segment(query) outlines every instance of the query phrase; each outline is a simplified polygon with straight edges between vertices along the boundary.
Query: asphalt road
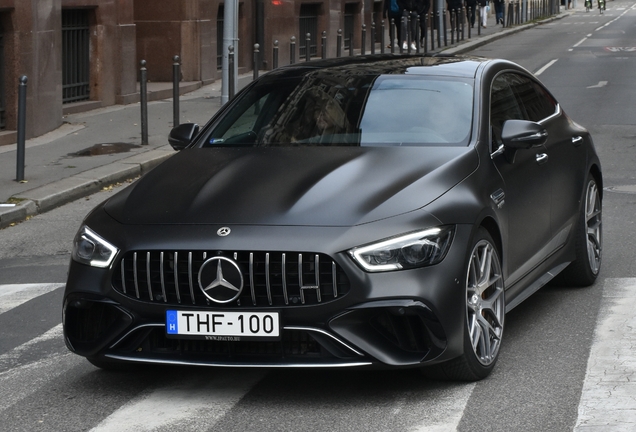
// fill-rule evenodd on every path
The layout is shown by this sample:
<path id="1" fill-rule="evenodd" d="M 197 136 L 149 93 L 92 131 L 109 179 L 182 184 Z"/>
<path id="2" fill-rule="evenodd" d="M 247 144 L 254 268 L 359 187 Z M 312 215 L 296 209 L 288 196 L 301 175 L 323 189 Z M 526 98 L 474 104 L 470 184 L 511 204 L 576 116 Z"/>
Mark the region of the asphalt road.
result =
<path id="1" fill-rule="evenodd" d="M 636 192 L 636 111 L 631 101 L 636 100 L 636 34 L 636 9 L 630 1 L 613 1 L 604 15 L 583 12 L 500 40 L 478 49 L 475 54 L 509 58 L 540 74 L 540 79 L 551 89 L 568 115 L 591 130 L 604 168 L 604 260 L 601 276 L 594 286 L 583 289 L 545 287 L 507 316 L 505 340 L 495 372 L 486 380 L 470 385 L 428 381 L 413 371 L 388 372 L 171 368 L 149 368 L 133 373 L 107 373 L 67 351 L 61 338 L 61 296 L 73 236 L 87 211 L 114 192 L 107 190 L 0 231 L 0 429 L 10 431 L 176 431 L 236 431 L 269 430 L 302 431 L 499 431 L 634 430 L 628 426 L 614 429 L 598 426 L 598 422 L 613 417 L 613 407 L 601 404 L 605 399 L 622 409 L 628 425 L 635 423 L 636 404 L 622 406 L 603 392 L 594 393 L 600 384 L 592 378 L 597 367 L 610 368 L 609 362 L 598 361 L 600 339 L 619 340 L 611 332 L 627 326 L 611 299 L 629 295 L 629 287 L 636 287 L 636 229 L 634 222 Z M 636 357 L 628 351 L 622 362 L 636 364 Z M 636 388 L 627 398 L 636 399 Z M 606 411 L 591 412 L 598 405 Z"/>

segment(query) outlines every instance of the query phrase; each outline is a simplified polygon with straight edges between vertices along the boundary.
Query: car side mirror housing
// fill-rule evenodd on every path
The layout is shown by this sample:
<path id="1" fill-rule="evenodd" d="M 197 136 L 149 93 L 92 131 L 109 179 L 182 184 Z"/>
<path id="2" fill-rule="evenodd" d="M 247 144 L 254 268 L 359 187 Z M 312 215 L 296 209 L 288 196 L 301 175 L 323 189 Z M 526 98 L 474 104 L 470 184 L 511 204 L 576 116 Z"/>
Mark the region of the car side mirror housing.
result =
<path id="1" fill-rule="evenodd" d="M 508 120 L 504 122 L 501 137 L 503 144 L 506 148 L 516 150 L 529 149 L 536 146 L 541 146 L 547 142 L 548 134 L 545 128 L 538 123 L 524 120 Z"/>
<path id="2" fill-rule="evenodd" d="M 177 126 L 172 129 L 169 135 L 168 139 L 169 143 L 175 150 L 179 151 L 183 149 L 189 145 L 197 134 L 199 130 L 198 124 L 190 123 L 185 123 Z"/>

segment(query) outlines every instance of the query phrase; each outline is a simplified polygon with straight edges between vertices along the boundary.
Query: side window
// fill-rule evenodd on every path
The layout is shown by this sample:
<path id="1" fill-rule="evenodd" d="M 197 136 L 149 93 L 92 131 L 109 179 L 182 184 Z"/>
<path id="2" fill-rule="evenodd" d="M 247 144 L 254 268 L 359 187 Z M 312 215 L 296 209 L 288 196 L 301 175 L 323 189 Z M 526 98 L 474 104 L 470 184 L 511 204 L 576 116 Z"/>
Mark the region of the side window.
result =
<path id="1" fill-rule="evenodd" d="M 503 74 L 494 79 L 491 90 L 490 113 L 490 119 L 492 134 L 492 151 L 496 151 L 501 146 L 501 134 L 504 121 L 511 119 L 524 119 L 524 115 L 515 95 L 508 82 L 507 76 L 510 74 Z"/>
<path id="2" fill-rule="evenodd" d="M 544 88 L 534 81 L 527 77 L 516 74 L 509 74 L 508 77 L 510 84 L 519 99 L 519 103 L 525 111 L 525 119 L 538 122 L 554 114 L 556 110 L 556 104 L 554 100 Z"/>

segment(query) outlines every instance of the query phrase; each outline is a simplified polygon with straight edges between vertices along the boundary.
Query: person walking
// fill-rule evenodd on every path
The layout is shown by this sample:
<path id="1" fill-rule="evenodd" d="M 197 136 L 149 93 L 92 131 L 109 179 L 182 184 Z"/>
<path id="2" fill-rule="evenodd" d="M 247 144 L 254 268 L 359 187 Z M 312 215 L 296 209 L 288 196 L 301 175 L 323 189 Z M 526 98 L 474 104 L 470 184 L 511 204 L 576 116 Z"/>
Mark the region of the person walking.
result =
<path id="1" fill-rule="evenodd" d="M 480 25 L 484 28 L 488 27 L 487 26 L 488 4 L 488 0 L 478 0 L 478 2 L 480 10 Z"/>
<path id="2" fill-rule="evenodd" d="M 430 7 L 430 0 L 416 0 L 416 6 L 417 12 L 420 22 L 420 35 L 419 33 L 420 41 L 420 46 L 422 46 L 426 33 L 427 29 L 427 25 L 426 18 L 428 14 Z"/>
<path id="3" fill-rule="evenodd" d="M 402 50 L 409 50 L 408 40 L 410 35 L 411 42 L 410 47 L 411 50 L 416 50 L 415 41 L 416 40 L 415 36 L 417 25 L 416 21 L 418 16 L 417 7 L 417 0 L 398 0 L 398 4 L 402 7 Z"/>
<path id="4" fill-rule="evenodd" d="M 401 35 L 402 33 L 401 19 L 402 17 L 402 8 L 398 2 L 398 0 L 384 0 L 383 18 L 389 19 L 389 23 L 390 43 L 387 48 L 390 48 L 397 45 L 402 39 Z M 395 25 L 391 25 L 391 21 L 392 19 Z"/>
<path id="5" fill-rule="evenodd" d="M 504 18 L 505 0 L 493 0 L 495 9 L 496 21 L 497 24 L 504 24 Z"/>

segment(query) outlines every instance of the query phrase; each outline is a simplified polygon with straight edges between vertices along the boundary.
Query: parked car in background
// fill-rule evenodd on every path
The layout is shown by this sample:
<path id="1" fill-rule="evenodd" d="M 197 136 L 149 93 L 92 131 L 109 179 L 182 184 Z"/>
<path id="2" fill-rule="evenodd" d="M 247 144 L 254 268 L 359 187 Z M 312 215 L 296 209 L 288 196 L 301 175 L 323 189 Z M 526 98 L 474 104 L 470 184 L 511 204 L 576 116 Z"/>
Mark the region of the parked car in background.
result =
<path id="1" fill-rule="evenodd" d="M 69 349 L 103 369 L 138 363 L 186 364 L 207 366 L 423 368 L 432 377 L 475 381 L 487 377 L 496 363 L 504 334 L 505 314 L 556 276 L 561 284 L 592 285 L 600 270 L 602 246 L 602 169 L 588 131 L 571 120 L 548 90 L 530 72 L 506 60 L 436 55 L 383 55 L 314 61 L 280 68 L 258 78 L 226 105 L 203 127 L 185 123 L 172 130 L 169 142 L 180 152 L 90 212 L 76 236 L 64 300 L 64 336 Z"/>

